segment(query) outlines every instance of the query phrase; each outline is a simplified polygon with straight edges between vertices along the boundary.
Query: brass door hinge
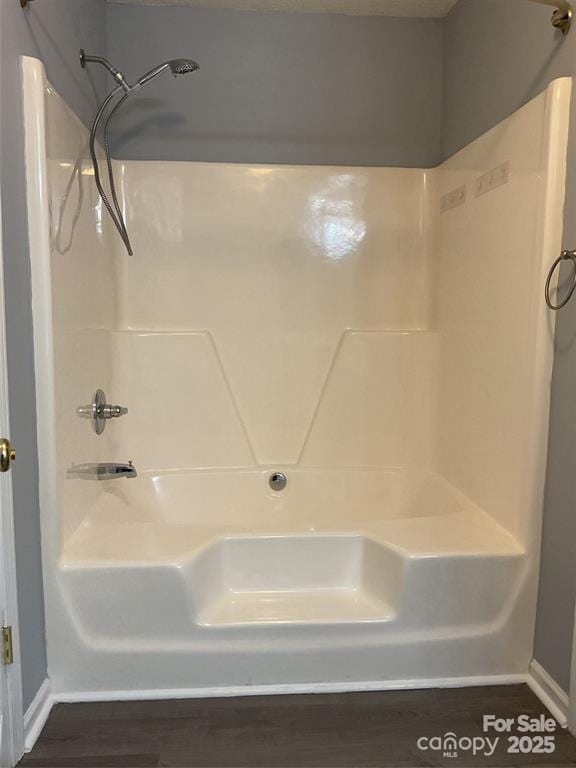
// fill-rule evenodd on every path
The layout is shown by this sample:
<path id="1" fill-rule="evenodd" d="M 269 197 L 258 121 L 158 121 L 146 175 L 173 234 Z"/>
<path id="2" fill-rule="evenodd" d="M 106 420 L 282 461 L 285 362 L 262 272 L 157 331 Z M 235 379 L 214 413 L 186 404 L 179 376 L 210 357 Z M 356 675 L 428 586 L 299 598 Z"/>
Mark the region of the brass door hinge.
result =
<path id="1" fill-rule="evenodd" d="M 8 665 L 12 664 L 14 659 L 13 654 L 12 626 L 2 627 L 2 662 L 4 665 Z"/>

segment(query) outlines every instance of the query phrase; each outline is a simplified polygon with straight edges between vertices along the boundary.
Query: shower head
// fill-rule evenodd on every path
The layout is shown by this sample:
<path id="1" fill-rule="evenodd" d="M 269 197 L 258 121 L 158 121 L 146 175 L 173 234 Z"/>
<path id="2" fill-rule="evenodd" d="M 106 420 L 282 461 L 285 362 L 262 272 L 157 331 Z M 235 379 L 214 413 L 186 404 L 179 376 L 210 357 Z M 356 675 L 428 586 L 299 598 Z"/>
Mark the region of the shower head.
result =
<path id="1" fill-rule="evenodd" d="M 124 75 L 105 58 L 98 56 L 87 55 L 82 48 L 80 51 L 80 61 L 82 68 L 85 68 L 87 63 L 96 63 L 104 66 L 127 93 L 141 88 L 159 75 L 168 70 L 175 76 L 190 73 L 199 69 L 199 64 L 191 59 L 176 59 L 165 62 L 155 67 L 140 78 L 133 86 L 129 84 Z"/>
<path id="2" fill-rule="evenodd" d="M 193 72 L 199 69 L 199 64 L 193 60 L 187 59 L 177 59 L 169 62 L 169 64 L 171 71 L 174 75 L 181 75 Z"/>
<path id="3" fill-rule="evenodd" d="M 138 80 L 134 88 L 139 89 L 165 71 L 169 70 L 174 76 L 190 73 L 199 69 L 198 63 L 190 59 L 174 59 L 159 65 L 151 70 Z"/>

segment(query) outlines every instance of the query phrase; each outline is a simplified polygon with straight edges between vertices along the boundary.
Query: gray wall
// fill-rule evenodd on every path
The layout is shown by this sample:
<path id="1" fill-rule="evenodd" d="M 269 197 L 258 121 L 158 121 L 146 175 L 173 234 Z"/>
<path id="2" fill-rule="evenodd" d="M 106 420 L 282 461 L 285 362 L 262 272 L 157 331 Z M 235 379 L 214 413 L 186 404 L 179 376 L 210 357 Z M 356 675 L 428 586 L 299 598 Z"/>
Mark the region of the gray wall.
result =
<path id="1" fill-rule="evenodd" d="M 46 674 L 46 661 L 40 543 L 34 373 L 29 256 L 28 252 L 24 163 L 20 90 L 19 55 L 26 54 L 36 56 L 44 61 L 50 79 L 76 111 L 86 119 L 93 113 L 95 102 L 94 90 L 86 87 L 86 78 L 77 65 L 77 49 L 82 45 L 100 51 L 105 49 L 105 9 L 103 0 L 42 0 L 23 11 L 16 0 L 4 0 L 0 5 L 0 27 L 2 38 L 1 178 L 8 364 L 11 416 L 10 434 L 19 455 L 13 471 L 17 569 L 23 674 L 24 708 L 31 702 Z M 104 84 L 95 82 L 95 89 Z"/>
<path id="2" fill-rule="evenodd" d="M 445 30 L 442 111 L 442 157 L 446 158 L 493 126 L 542 91 L 552 79 L 562 75 L 573 75 L 576 71 L 576 36 L 573 30 L 567 38 L 549 24 L 552 9 L 521 0 L 460 0 L 447 18 Z"/>
<path id="3" fill-rule="evenodd" d="M 431 166 L 439 160 L 443 20 L 252 12 L 111 4 L 108 9 L 108 48 L 111 59 L 134 80 L 157 62 L 180 56 L 196 58 L 202 67 L 198 73 L 175 79 L 166 76 L 147 87 L 115 124 L 114 155 L 127 159 L 146 159 L 278 163 Z"/>
<path id="4" fill-rule="evenodd" d="M 460 0 L 447 19 L 445 41 L 442 144 L 444 156 L 448 156 L 484 132 L 538 93 L 556 76 L 576 74 L 576 28 L 565 39 L 548 24 L 550 10 L 519 0 Z M 558 313 L 552 394 L 549 451 L 542 547 L 542 556 L 535 650 L 535 657 L 567 692 L 569 686 L 576 578 L 576 300 L 565 310 Z M 568 169 L 568 184 L 565 220 L 564 247 L 576 249 L 576 218 L 573 214 L 576 204 L 576 100 L 573 107 Z"/>

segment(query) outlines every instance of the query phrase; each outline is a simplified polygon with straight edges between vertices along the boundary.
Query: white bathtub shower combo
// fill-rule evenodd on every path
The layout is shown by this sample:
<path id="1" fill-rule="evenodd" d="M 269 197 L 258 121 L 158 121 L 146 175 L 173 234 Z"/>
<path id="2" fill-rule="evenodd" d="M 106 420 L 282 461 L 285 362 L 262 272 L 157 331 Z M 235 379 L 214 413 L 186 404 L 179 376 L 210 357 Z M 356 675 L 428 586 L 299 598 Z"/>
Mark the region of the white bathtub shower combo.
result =
<path id="1" fill-rule="evenodd" d="M 129 257 L 102 208 L 87 153 L 87 131 L 46 80 L 41 62 L 23 59 L 39 426 L 43 539 L 49 666 L 53 689 L 60 697 L 173 695 L 244 690 L 348 689 L 488 679 L 525 673 L 532 656 L 554 323 L 542 300 L 546 271 L 560 250 L 571 80 L 557 80 L 541 95 L 436 169 L 232 165 L 215 163 L 113 161 L 135 255 Z M 99 436 L 82 413 L 98 389 L 129 412 L 109 422 Z M 77 465 L 132 462 L 138 477 L 99 480 L 83 476 Z"/>

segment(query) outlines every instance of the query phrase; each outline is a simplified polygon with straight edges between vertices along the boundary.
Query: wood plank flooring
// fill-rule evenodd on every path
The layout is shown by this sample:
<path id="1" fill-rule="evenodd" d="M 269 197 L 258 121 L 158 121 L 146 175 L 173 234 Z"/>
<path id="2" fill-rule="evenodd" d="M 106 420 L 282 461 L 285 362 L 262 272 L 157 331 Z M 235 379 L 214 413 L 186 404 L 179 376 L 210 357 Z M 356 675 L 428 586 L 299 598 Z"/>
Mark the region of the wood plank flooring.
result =
<path id="1" fill-rule="evenodd" d="M 245 768 L 363 768 L 418 768 L 422 766 L 452 766 L 456 768 L 526 766 L 553 768 L 576 765 L 576 739 L 559 727 L 555 735 L 555 752 L 551 755 L 508 755 L 505 735 L 491 757 L 470 754 L 465 744 L 458 757 L 444 757 L 441 752 L 418 750 L 417 739 L 453 732 L 459 737 L 483 737 L 482 720 L 484 713 L 507 717 L 550 715 L 526 685 L 516 686 L 345 694 L 277 696 L 158 701 L 75 704 L 56 705 L 33 751 L 22 759 L 19 768 L 159 768 Z"/>

